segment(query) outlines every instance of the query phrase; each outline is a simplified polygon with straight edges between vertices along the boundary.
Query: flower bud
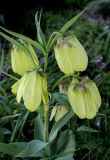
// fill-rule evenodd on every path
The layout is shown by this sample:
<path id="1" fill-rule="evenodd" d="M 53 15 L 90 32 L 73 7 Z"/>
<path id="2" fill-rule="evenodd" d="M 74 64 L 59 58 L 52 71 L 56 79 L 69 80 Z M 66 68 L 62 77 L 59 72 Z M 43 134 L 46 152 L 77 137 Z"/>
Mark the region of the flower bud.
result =
<path id="1" fill-rule="evenodd" d="M 84 80 L 81 82 L 80 82 L 76 79 L 74 79 L 70 85 L 68 89 L 68 96 L 70 104 L 74 112 L 79 118 L 84 119 L 84 118 L 91 119 L 95 117 L 97 112 L 100 107 L 101 103 L 101 100 L 99 92 L 95 84 L 92 80 L 88 79 Z"/>
<path id="2" fill-rule="evenodd" d="M 53 108 L 51 112 L 50 119 L 51 122 L 52 120 L 55 116 L 57 111 L 57 106 L 53 106 Z"/>
<path id="3" fill-rule="evenodd" d="M 53 107 L 50 117 L 50 121 L 54 118 L 56 122 L 64 116 L 68 111 L 68 110 L 65 106 L 57 104 Z"/>
<path id="4" fill-rule="evenodd" d="M 22 76 L 30 69 L 32 69 L 39 66 L 39 62 L 35 52 L 31 45 L 29 45 L 31 44 L 27 45 L 27 49 L 29 50 L 29 54 L 26 53 L 22 50 L 14 46 L 14 47 L 11 51 L 11 61 L 13 72 L 14 72 Z"/>
<path id="5" fill-rule="evenodd" d="M 55 117 L 55 120 L 56 122 L 64 116 L 68 111 L 68 110 L 65 106 L 61 105 L 58 105 L 57 110 Z"/>
<path id="6" fill-rule="evenodd" d="M 54 49 L 55 51 L 55 57 L 57 61 L 59 67 L 62 72 L 66 74 L 71 74 L 75 72 L 76 71 L 82 71 L 86 70 L 88 63 L 88 58 L 84 48 L 83 47 L 79 41 L 75 36 L 73 36 L 69 37 L 71 36 L 68 37 L 64 39 L 59 38 L 56 45 Z"/>
<path id="7" fill-rule="evenodd" d="M 64 81 L 60 83 L 59 86 L 59 92 L 65 94 L 67 94 L 68 86 L 68 82 L 66 81 Z"/>

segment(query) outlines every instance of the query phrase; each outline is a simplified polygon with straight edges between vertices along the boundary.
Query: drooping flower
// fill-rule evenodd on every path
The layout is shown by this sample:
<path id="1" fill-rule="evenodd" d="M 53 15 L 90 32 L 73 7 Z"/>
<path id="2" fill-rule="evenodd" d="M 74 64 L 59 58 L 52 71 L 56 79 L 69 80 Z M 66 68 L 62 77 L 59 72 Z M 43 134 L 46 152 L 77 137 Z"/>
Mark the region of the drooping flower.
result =
<path id="1" fill-rule="evenodd" d="M 73 80 L 68 89 L 68 96 L 70 104 L 74 112 L 79 118 L 84 119 L 84 118 L 91 119 L 95 117 L 97 112 L 101 105 L 101 98 L 97 87 L 93 81 L 88 78 L 84 80 L 80 82 L 79 83 L 78 79 L 73 79 Z"/>
<path id="2" fill-rule="evenodd" d="M 42 96 L 42 88 L 41 77 L 39 73 L 35 71 L 31 71 L 33 72 L 28 72 L 17 82 L 12 86 L 12 92 L 15 94 L 17 94 L 17 97 L 16 98 L 18 103 L 20 103 L 21 99 L 22 98 L 23 98 L 25 107 L 30 111 L 32 112 L 36 110 L 39 106 L 41 102 Z"/>
<path id="3" fill-rule="evenodd" d="M 83 47 L 79 41 L 76 37 L 77 36 L 70 36 L 68 37 L 63 39 L 61 38 L 58 39 L 57 42 L 56 46 L 54 48 L 55 53 L 55 57 L 57 61 L 59 67 L 62 72 L 66 74 L 71 74 L 75 72 L 76 71 L 82 71 L 86 70 L 88 63 L 88 58 L 84 48 Z"/>
<path id="4" fill-rule="evenodd" d="M 27 109 L 32 112 L 36 110 L 39 106 L 41 102 L 41 100 L 44 104 L 48 104 L 49 100 L 49 97 L 47 87 L 47 78 L 45 74 L 42 74 L 34 70 L 35 71 L 30 71 L 26 72 L 24 76 L 17 82 L 14 84 L 13 84 L 12 88 L 12 92 L 15 94 L 17 94 L 16 98 L 18 103 L 20 103 L 21 99 L 22 98 L 23 98 L 24 104 Z"/>
<path id="5" fill-rule="evenodd" d="M 29 45 L 28 43 L 27 48 L 27 49 L 29 53 L 27 53 L 20 49 L 14 46 L 14 47 L 11 51 L 11 61 L 13 72 L 14 72 L 22 76 L 30 69 L 32 69 L 39 66 L 39 62 L 35 52 L 30 43 Z"/>

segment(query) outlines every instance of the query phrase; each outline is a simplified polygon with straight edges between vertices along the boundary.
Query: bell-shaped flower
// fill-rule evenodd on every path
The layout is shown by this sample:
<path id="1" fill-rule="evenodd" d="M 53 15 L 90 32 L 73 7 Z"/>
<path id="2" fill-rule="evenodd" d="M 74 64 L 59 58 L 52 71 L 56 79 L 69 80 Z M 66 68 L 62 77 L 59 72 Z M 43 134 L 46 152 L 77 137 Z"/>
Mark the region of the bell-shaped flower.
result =
<path id="1" fill-rule="evenodd" d="M 93 81 L 88 78 L 85 79 L 80 82 L 79 83 L 78 79 L 73 79 L 72 83 L 69 85 L 68 90 L 68 96 L 70 104 L 74 112 L 79 118 L 84 119 L 84 118 L 91 119 L 95 117 L 97 112 L 101 105 L 101 99 L 100 94 L 97 87 Z"/>
<path id="2" fill-rule="evenodd" d="M 23 98 L 25 107 L 30 111 L 32 112 L 36 110 L 39 106 L 41 102 L 42 96 L 42 88 L 41 77 L 39 73 L 35 71 L 32 71 L 28 72 L 17 82 L 12 86 L 12 92 L 15 94 L 17 94 L 16 98 L 18 103 L 20 103 L 21 99 L 22 98 Z"/>
<path id="3" fill-rule="evenodd" d="M 22 76 L 30 69 L 31 69 L 35 68 L 39 66 L 39 62 L 36 54 L 34 50 L 31 45 L 32 44 L 28 44 L 26 50 L 27 48 L 28 53 L 26 52 L 25 52 L 19 48 L 18 48 L 14 46 L 14 47 L 11 51 L 11 60 L 12 68 L 13 72 L 14 72 Z"/>
<path id="4" fill-rule="evenodd" d="M 66 74 L 71 74 L 75 72 L 76 71 L 82 71 L 86 70 L 88 63 L 88 58 L 84 48 L 83 47 L 79 41 L 76 37 L 77 36 L 70 36 L 68 37 L 63 39 L 61 38 L 58 39 L 57 42 L 56 46 L 54 48 L 55 53 L 55 57 L 57 61 L 59 67 L 62 72 Z"/>

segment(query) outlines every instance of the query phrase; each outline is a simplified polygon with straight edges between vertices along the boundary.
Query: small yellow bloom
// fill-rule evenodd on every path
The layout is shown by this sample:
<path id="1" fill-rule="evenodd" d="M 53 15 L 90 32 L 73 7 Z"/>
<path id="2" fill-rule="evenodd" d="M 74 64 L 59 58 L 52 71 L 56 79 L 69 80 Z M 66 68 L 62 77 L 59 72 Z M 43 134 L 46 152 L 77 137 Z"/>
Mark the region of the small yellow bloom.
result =
<path id="1" fill-rule="evenodd" d="M 82 71 L 86 70 L 88 63 L 88 58 L 84 48 L 83 47 L 79 41 L 75 36 L 70 36 L 72 37 L 68 37 L 64 39 L 59 38 L 56 45 L 54 49 L 55 51 L 55 57 L 57 61 L 59 67 L 62 72 L 66 74 L 71 74 L 75 72 L 76 71 Z"/>
<path id="2" fill-rule="evenodd" d="M 97 112 L 101 105 L 101 98 L 98 90 L 97 87 L 93 81 L 88 78 L 89 79 L 86 79 L 81 82 L 80 83 L 77 79 L 73 79 L 73 80 L 68 89 L 68 96 L 70 104 L 73 110 L 79 118 L 84 119 L 84 118 L 91 119 L 95 117 Z"/>
<path id="3" fill-rule="evenodd" d="M 11 51 L 11 61 L 13 72 L 14 72 L 22 76 L 30 69 L 32 69 L 39 66 L 39 62 L 35 52 L 31 45 L 29 44 L 28 43 L 27 48 L 29 52 L 29 54 L 26 53 L 22 50 L 16 47 L 14 47 Z"/>

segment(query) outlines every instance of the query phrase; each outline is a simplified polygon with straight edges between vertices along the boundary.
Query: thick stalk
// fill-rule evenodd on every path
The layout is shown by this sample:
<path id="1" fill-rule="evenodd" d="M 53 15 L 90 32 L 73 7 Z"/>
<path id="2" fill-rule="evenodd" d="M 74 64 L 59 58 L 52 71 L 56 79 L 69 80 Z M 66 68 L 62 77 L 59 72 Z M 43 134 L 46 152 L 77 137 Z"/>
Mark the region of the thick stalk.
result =
<path id="1" fill-rule="evenodd" d="M 44 141 L 48 141 L 48 135 L 49 135 L 48 131 L 49 127 L 49 106 L 47 105 L 45 105 L 44 110 Z"/>
<path id="2" fill-rule="evenodd" d="M 44 141 L 48 141 L 48 137 L 49 133 L 48 134 L 49 122 L 49 106 L 50 105 L 46 104 L 44 106 Z M 48 64 L 48 52 L 46 51 L 44 55 L 45 56 L 44 59 L 45 57 L 44 71 L 45 72 L 46 72 Z"/>
<path id="3" fill-rule="evenodd" d="M 47 69 L 48 63 L 48 54 L 45 54 L 45 60 L 44 69 L 44 73 Z"/>
<path id="4" fill-rule="evenodd" d="M 52 46 L 57 39 L 58 37 L 62 37 L 62 34 L 59 32 L 53 32 L 50 37 L 47 44 L 47 52 L 49 52 L 50 51 Z"/>

